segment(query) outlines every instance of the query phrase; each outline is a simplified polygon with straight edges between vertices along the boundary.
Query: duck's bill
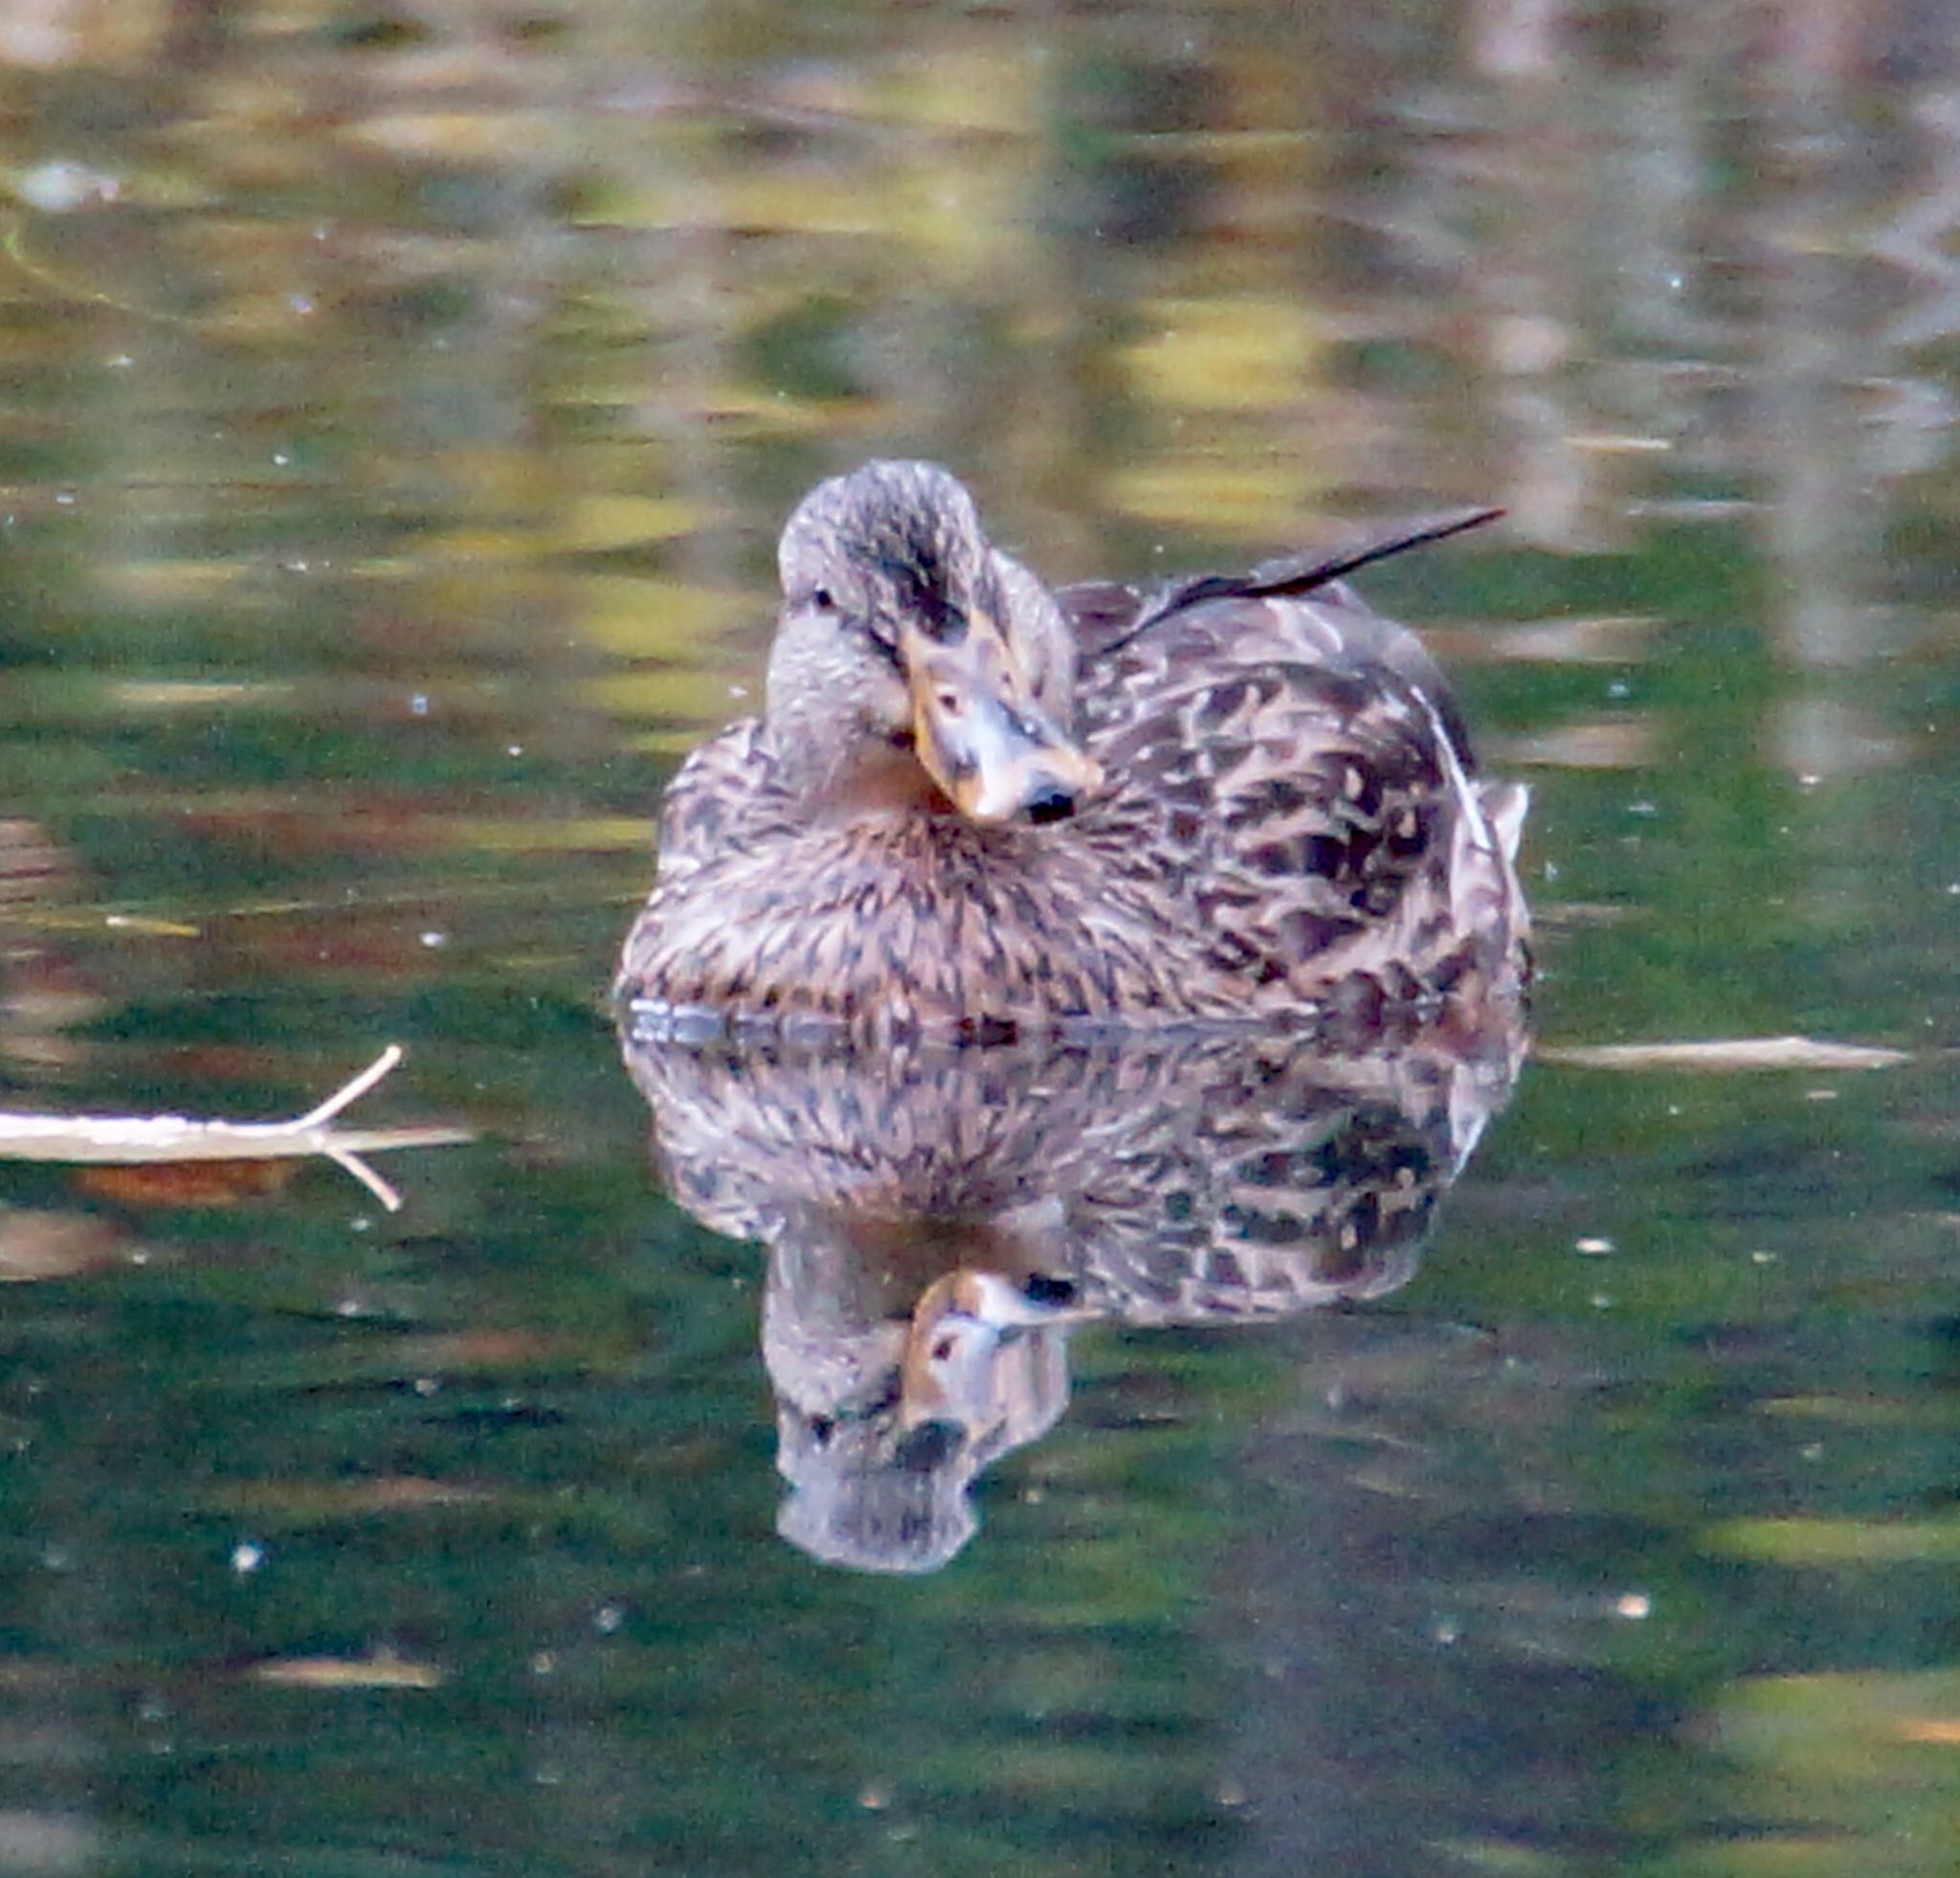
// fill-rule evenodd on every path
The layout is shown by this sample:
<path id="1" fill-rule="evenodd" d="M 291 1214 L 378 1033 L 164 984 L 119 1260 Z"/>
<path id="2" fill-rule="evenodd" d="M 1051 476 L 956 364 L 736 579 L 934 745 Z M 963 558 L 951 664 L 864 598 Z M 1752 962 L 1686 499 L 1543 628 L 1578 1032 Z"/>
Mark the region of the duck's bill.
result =
<path id="1" fill-rule="evenodd" d="M 935 783 L 968 818 L 985 825 L 1021 819 L 1043 823 L 1074 815 L 1101 783 L 1100 766 L 1032 701 L 1032 688 L 1016 656 L 996 630 L 973 621 L 957 643 L 947 644 L 910 633 L 902 649 L 908 675 L 917 754 Z"/>

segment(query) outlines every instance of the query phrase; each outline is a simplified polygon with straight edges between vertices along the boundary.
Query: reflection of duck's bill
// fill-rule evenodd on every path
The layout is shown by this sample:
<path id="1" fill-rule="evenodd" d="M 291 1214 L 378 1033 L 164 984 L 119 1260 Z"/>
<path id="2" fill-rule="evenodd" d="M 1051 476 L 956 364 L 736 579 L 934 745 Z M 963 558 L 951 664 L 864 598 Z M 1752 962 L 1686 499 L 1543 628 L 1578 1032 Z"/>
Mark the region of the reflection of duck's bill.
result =
<path id="1" fill-rule="evenodd" d="M 943 793 L 971 820 L 987 825 L 1024 818 L 1039 824 L 1071 816 L 1102 781 L 1100 767 L 1036 702 L 1029 673 L 997 627 L 974 618 L 953 642 L 938 640 L 908 625 L 902 636 L 902 654 L 909 683 L 916 746 L 920 760 Z"/>

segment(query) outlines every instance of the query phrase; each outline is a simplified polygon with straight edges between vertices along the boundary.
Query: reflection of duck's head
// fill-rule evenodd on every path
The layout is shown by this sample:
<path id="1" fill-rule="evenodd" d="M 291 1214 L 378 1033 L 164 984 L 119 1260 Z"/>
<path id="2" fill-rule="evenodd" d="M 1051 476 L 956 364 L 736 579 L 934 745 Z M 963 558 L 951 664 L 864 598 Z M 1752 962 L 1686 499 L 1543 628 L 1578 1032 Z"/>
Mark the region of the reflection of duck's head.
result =
<path id="1" fill-rule="evenodd" d="M 793 1489 L 777 1521 L 783 1535 L 818 1558 L 872 1571 L 934 1571 L 955 1555 L 975 1529 L 968 1490 L 976 1472 L 1006 1451 L 1037 1438 L 1057 1421 L 1067 1400 L 1066 1336 L 1070 1291 L 1062 1286 L 1018 1286 L 998 1273 L 962 1268 L 935 1280 L 921 1296 L 903 1331 L 895 1369 L 884 1369 L 868 1394 L 832 1399 L 821 1413 L 780 1399 L 778 1466 Z"/>
<path id="2" fill-rule="evenodd" d="M 784 782 L 815 810 L 944 802 L 978 823 L 1065 819 L 1097 786 L 1101 772 L 1072 733 L 1074 642 L 1052 597 L 1041 585 L 990 547 L 968 491 L 947 472 L 927 463 L 878 461 L 817 485 L 789 519 L 779 550 L 783 601 L 768 676 L 767 731 Z"/>
<path id="3" fill-rule="evenodd" d="M 998 1272 L 962 1268 L 935 1280 L 921 1296 L 908 1327 L 900 1368 L 898 1420 L 908 1441 L 919 1442 L 939 1430 L 934 1439 L 971 1442 L 1009 1418 L 1001 1358 L 1003 1350 L 1029 1328 L 1056 1322 L 1071 1292 L 1066 1286 L 1050 1284 L 1036 1296 Z"/>

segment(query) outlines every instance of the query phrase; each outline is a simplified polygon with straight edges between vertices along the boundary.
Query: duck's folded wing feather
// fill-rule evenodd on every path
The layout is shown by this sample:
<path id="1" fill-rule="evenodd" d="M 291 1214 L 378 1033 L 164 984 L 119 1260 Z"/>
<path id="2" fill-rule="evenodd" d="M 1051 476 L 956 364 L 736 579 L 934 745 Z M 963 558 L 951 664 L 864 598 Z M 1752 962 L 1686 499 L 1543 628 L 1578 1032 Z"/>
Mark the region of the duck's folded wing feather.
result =
<path id="1" fill-rule="evenodd" d="M 1152 590 L 1106 581 L 1092 581 L 1061 589 L 1058 597 L 1086 660 L 1105 656 L 1171 615 L 1213 600 L 1242 598 L 1301 598 L 1325 591 L 1359 570 L 1418 547 L 1433 544 L 1502 517 L 1503 509 L 1488 506 L 1453 510 L 1398 524 L 1330 549 L 1304 550 L 1264 562 L 1243 572 L 1191 576 Z"/>

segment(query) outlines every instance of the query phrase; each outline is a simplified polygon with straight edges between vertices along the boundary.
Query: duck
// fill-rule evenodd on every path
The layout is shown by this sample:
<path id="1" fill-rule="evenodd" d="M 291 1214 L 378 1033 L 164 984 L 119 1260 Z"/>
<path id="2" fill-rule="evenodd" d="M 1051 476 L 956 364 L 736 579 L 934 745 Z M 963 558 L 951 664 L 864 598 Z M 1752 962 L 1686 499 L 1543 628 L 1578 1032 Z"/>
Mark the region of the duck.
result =
<path id="1" fill-rule="evenodd" d="M 1364 567 L 1495 519 L 1498 509 L 1466 509 L 1376 532 L 1330 551 L 1295 553 L 1236 574 L 1052 587 L 988 538 L 973 497 L 954 473 L 931 461 L 876 460 L 818 483 L 792 512 L 779 539 L 780 605 L 762 708 L 697 748 L 668 784 L 659 826 L 655 883 L 624 943 L 613 994 L 624 1023 L 646 1040 L 698 1041 L 737 1033 L 872 1042 L 942 1036 L 966 1043 L 1196 1022 L 1305 1028 L 1433 1020 L 1461 1002 L 1518 995 L 1528 975 L 1528 915 L 1516 866 L 1527 798 L 1522 785 L 1480 779 L 1461 715 L 1421 641 L 1368 606 L 1346 578 Z"/>

